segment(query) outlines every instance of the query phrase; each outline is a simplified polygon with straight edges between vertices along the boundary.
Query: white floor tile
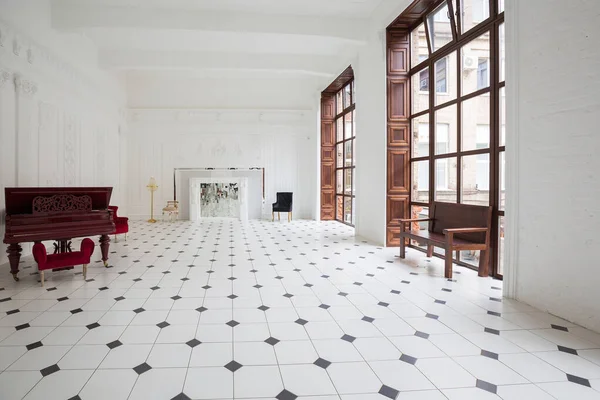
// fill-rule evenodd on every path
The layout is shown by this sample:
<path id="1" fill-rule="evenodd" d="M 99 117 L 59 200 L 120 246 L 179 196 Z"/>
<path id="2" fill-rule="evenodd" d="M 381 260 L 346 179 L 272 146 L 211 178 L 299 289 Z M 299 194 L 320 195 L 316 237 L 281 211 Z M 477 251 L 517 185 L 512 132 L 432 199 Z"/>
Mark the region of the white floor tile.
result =
<path id="1" fill-rule="evenodd" d="M 58 362 L 58 366 L 63 370 L 74 369 L 96 369 L 104 359 L 110 350 L 106 345 L 76 345 Z"/>
<path id="2" fill-rule="evenodd" d="M 281 372 L 285 388 L 296 395 L 301 396 L 311 396 L 336 394 L 336 390 L 333 385 L 325 369 L 312 364 L 307 365 L 287 365 L 281 367 Z"/>
<path id="3" fill-rule="evenodd" d="M 100 365 L 100 369 L 114 369 L 133 368 L 145 362 L 152 349 L 152 345 L 124 344 L 111 350 Z"/>
<path id="4" fill-rule="evenodd" d="M 138 376 L 132 369 L 121 370 L 115 369 L 113 370 L 97 370 L 92 376 L 80 393 L 80 397 L 85 400 L 126 399 L 129 395 L 135 383 Z"/>
<path id="5" fill-rule="evenodd" d="M 384 361 L 370 362 L 369 364 L 382 382 L 384 384 L 397 390 L 402 391 L 436 389 L 427 377 L 413 365 L 397 360 L 393 361 Z"/>
<path id="6" fill-rule="evenodd" d="M 472 356 L 468 357 L 458 357 L 453 359 L 470 373 L 478 379 L 497 385 L 517 384 L 528 383 L 528 381 L 523 377 L 497 360 L 482 356 Z"/>
<path id="7" fill-rule="evenodd" d="M 567 378 L 565 373 L 556 368 L 532 354 L 528 353 L 522 353 L 520 354 L 503 354 L 499 356 L 499 360 L 513 370 L 528 380 L 533 383 L 538 383 L 562 381 L 566 381 Z"/>
<path id="8" fill-rule="evenodd" d="M 276 397 L 283 389 L 279 368 L 275 366 L 247 366 L 240 369 L 234 373 L 234 390 L 236 398 L 269 397 Z"/>
<path id="9" fill-rule="evenodd" d="M 355 348 L 352 343 L 338 339 L 324 339 L 322 340 L 313 340 L 313 344 L 319 356 L 324 359 L 331 362 L 343 362 L 362 361 L 364 360 L 360 353 Z"/>
<path id="10" fill-rule="evenodd" d="M 201 345 L 197 346 L 193 349 L 189 365 L 191 367 L 221 367 L 233 360 L 233 347 L 232 343 L 202 343 Z"/>
<path id="11" fill-rule="evenodd" d="M 404 354 L 418 358 L 440 358 L 446 355 L 430 341 L 416 336 L 402 336 L 400 337 L 393 337 L 389 338 L 394 345 Z"/>
<path id="12" fill-rule="evenodd" d="M 470 374 L 454 361 L 450 358 L 426 358 L 417 361 L 415 365 L 438 389 L 443 389 L 473 387 L 476 385 L 476 378 Z"/>
<path id="13" fill-rule="evenodd" d="M 392 343 L 388 338 L 357 338 L 353 343 L 364 359 L 367 361 L 396 360 L 400 358 L 401 352 Z"/>
<path id="14" fill-rule="evenodd" d="M 163 368 L 159 369 L 152 369 L 139 376 L 133 389 L 128 400 L 168 399 L 170 399 L 183 392 L 184 383 L 187 372 L 185 368 Z"/>
<path id="15" fill-rule="evenodd" d="M 525 384 L 523 385 L 515 385 L 499 386 L 497 390 L 498 395 L 504 400 L 520 400 L 524 399 L 531 400 L 554 400 L 555 398 L 538 387 L 532 384 Z"/>
<path id="16" fill-rule="evenodd" d="M 382 383 L 366 362 L 354 362 L 352 363 L 335 363 L 328 367 L 327 371 L 333 382 L 338 393 L 342 395 L 347 394 L 376 393 L 380 390 Z"/>
<path id="17" fill-rule="evenodd" d="M 166 368 L 187 367 L 189 363 L 192 348 L 185 344 L 155 344 L 148 357 L 147 363 L 154 368 Z"/>
<path id="18" fill-rule="evenodd" d="M 570 382 L 555 382 L 553 383 L 549 383 L 537 384 L 540 388 L 558 400 L 571 400 L 575 399 L 580 400 L 596 400 L 600 399 L 600 393 L 591 388 Z"/>
<path id="19" fill-rule="evenodd" d="M 21 400 L 42 378 L 41 374 L 36 371 L 7 371 L 0 374 L 0 398 L 4 400 Z"/>
<path id="20" fill-rule="evenodd" d="M 24 397 L 24 400 L 59 400 L 68 399 L 78 394 L 90 377 L 94 371 L 92 370 L 61 370 L 45 377 Z"/>
<path id="21" fill-rule="evenodd" d="M 235 342 L 233 348 L 235 360 L 245 366 L 256 365 L 277 365 L 277 361 L 273 347 L 273 346 L 264 342 Z"/>
<path id="22" fill-rule="evenodd" d="M 233 397 L 233 373 L 222 367 L 206 368 L 190 368 L 188 371 L 183 392 L 189 397 L 193 399 L 227 399 Z"/>
<path id="23" fill-rule="evenodd" d="M 47 367 L 58 363 L 61 358 L 72 348 L 68 346 L 43 346 L 32 350 L 27 351 L 24 355 L 12 364 L 10 366 L 7 370 L 14 370 L 18 371 L 33 370 L 39 371 Z"/>

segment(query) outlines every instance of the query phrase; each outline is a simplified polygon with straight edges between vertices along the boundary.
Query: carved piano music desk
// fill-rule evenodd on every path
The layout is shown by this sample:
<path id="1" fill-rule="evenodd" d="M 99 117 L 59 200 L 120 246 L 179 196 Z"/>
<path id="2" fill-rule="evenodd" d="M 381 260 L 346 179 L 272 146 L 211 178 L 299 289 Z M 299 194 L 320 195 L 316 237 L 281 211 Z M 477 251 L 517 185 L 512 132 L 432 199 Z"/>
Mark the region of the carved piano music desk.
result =
<path id="1" fill-rule="evenodd" d="M 6 218 L 6 231 L 3 242 L 9 245 L 7 250 L 12 276 L 18 281 L 18 267 L 22 249 L 19 243 L 30 242 L 56 241 L 54 253 L 70 252 L 71 240 L 74 238 L 100 235 L 99 241 L 104 265 L 108 266 L 108 259 L 110 239 L 108 235 L 114 232 L 115 228 L 111 212 L 108 208 L 113 187 L 32 188 L 5 188 Z"/>

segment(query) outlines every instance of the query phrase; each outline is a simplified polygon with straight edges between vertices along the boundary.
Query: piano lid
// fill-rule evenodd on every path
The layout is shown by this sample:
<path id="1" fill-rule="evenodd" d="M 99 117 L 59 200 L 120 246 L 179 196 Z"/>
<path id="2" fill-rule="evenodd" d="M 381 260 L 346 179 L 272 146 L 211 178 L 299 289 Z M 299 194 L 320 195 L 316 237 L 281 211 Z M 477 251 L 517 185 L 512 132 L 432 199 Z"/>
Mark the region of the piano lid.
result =
<path id="1" fill-rule="evenodd" d="M 19 188 L 5 188 L 5 195 L 6 215 L 33 214 L 33 199 L 39 196 L 46 197 L 63 194 L 70 194 L 78 196 L 86 195 L 90 197 L 92 201 L 92 210 L 106 210 L 110 203 L 113 187 L 23 187 Z"/>

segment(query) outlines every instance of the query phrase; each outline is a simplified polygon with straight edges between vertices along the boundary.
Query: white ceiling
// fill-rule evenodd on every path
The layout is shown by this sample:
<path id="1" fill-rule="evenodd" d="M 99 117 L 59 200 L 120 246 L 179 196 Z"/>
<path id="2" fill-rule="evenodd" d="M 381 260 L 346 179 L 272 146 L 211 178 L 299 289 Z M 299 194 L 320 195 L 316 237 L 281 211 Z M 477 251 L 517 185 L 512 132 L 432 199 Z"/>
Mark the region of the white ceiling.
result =
<path id="1" fill-rule="evenodd" d="M 100 65 L 107 69 L 125 71 L 152 70 L 157 71 L 206 70 L 257 70 L 333 77 L 339 74 L 349 59 L 365 41 L 368 18 L 383 0 L 120 0 L 52 0 L 52 28 L 64 32 L 78 32 L 92 39 L 98 46 Z"/>
<path id="2" fill-rule="evenodd" d="M 249 78 L 272 79 L 275 85 L 284 77 L 311 86 L 310 90 L 316 93 L 322 90 L 350 64 L 366 41 L 373 19 L 392 6 L 409 0 L 50 0 L 52 11 L 51 27 L 60 32 L 81 34 L 92 40 L 98 48 L 98 62 L 102 68 L 122 75 L 133 81 L 137 77 L 148 80 L 187 76 L 192 79 L 213 77 L 238 79 L 245 76 Z"/>
<path id="3" fill-rule="evenodd" d="M 86 5 L 111 7 L 116 6 L 142 8 L 176 9 L 191 10 L 209 10 L 233 12 L 245 12 L 265 14 L 296 15 L 328 16 L 359 17 L 369 16 L 379 4 L 381 0 L 58 0 L 64 5 Z"/>

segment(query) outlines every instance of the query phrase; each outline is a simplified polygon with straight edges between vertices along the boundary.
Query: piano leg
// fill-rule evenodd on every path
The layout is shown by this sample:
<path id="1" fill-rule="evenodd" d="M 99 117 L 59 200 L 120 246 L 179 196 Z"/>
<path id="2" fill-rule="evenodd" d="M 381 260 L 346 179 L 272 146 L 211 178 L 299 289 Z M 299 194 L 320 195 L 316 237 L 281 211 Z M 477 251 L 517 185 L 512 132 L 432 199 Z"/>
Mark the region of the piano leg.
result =
<path id="1" fill-rule="evenodd" d="M 110 239 L 108 235 L 102 235 L 100 238 L 99 243 L 100 241 L 100 247 L 102 255 L 102 259 L 105 267 L 108 267 L 108 261 L 109 247 Z"/>
<path id="2" fill-rule="evenodd" d="M 9 244 L 7 251 L 12 274 L 15 281 L 19 281 L 18 274 L 19 271 L 18 266 L 19 265 L 22 248 L 18 243 L 16 244 Z"/>

